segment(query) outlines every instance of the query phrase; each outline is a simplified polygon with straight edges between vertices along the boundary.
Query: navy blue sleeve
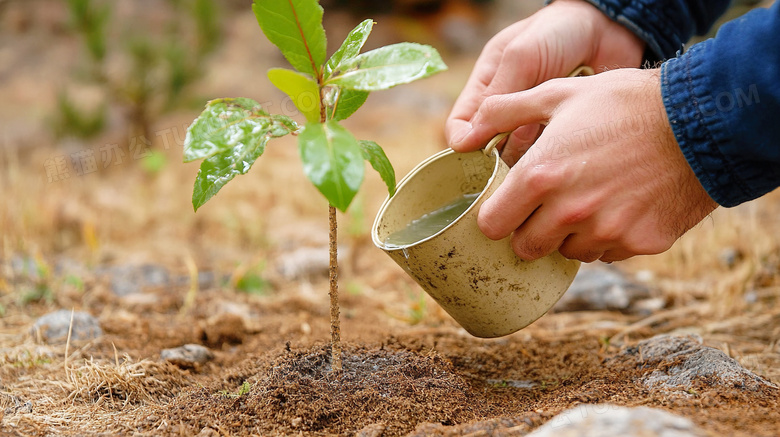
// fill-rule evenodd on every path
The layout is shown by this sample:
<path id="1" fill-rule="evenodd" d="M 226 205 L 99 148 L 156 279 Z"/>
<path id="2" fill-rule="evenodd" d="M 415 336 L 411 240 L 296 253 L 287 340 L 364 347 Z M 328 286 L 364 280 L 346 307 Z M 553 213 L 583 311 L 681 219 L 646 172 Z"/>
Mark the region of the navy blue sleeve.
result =
<path id="1" fill-rule="evenodd" d="M 729 4 L 730 0 L 585 0 L 598 8 L 610 18 L 628 28 L 647 44 L 646 59 L 653 61 L 663 60 L 674 56 L 693 35 L 704 35 L 712 25 L 725 11 Z"/>
<path id="2" fill-rule="evenodd" d="M 780 36 L 780 2 L 776 2 L 770 9 L 756 9 L 723 25 L 714 38 L 692 46 L 686 53 L 664 63 L 661 68 L 661 92 L 669 120 L 680 147 L 699 180 L 713 200 L 724 206 L 733 206 L 758 197 L 780 186 Z"/>

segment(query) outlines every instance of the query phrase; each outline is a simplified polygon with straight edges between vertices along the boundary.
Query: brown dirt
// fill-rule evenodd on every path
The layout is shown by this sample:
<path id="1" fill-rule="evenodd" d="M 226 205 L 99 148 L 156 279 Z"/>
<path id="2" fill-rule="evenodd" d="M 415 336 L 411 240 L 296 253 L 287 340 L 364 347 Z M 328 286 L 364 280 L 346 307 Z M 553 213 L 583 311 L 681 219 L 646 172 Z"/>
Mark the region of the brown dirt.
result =
<path id="1" fill-rule="evenodd" d="M 135 160 L 58 182 L 46 182 L 45 160 L 126 140 L 120 125 L 92 141 L 58 141 L 47 134 L 45 121 L 64 76 L 60 70 L 76 61 L 76 44 L 66 34 L 60 2 L 45 2 L 8 2 L 5 16 L 0 9 L 0 38 L 3 59 L 12 59 L 0 71 L 0 128 L 4 133 L 0 147 L 0 419 L 0 435 L 413 435 L 524 435 L 563 410 L 581 403 L 658 407 L 684 416 L 715 435 L 775 436 L 780 425 L 780 394 L 771 388 L 754 391 L 700 385 L 679 393 L 650 392 L 637 379 L 652 370 L 617 356 L 622 348 L 659 333 L 696 333 L 753 372 L 778 384 L 780 375 L 780 193 L 734 209 L 718 211 L 664 254 L 619 263 L 624 271 L 652 273 L 648 282 L 664 305 L 649 316 L 611 312 L 550 313 L 516 334 L 493 340 L 474 339 L 459 327 L 369 240 L 368 228 L 385 195 L 382 181 L 371 173 L 350 212 L 340 216 L 342 337 L 345 343 L 343 373 L 329 373 L 327 275 L 316 273 L 301 279 L 285 279 L 275 269 L 279 257 L 299 247 L 324 247 L 327 240 L 327 205 L 301 174 L 293 141 L 274 142 L 248 175 L 239 177 L 194 215 L 189 202 L 196 165 L 181 165 L 181 141 L 169 148 L 159 135 L 154 144 L 169 160 L 163 172 L 150 174 Z M 442 119 L 465 81 L 475 55 L 443 53 L 451 69 L 434 80 L 372 95 L 363 112 L 348 123 L 360 138 L 374 139 L 384 146 L 399 176 L 442 147 Z M 214 66 L 197 92 L 206 98 L 240 95 L 270 100 L 278 111 L 281 99 L 258 73 L 280 63 L 258 31 L 253 15 L 242 10 L 231 15 L 224 48 L 214 57 Z M 94 273 L 97 267 L 142 263 L 161 265 L 183 278 L 206 270 L 227 281 L 201 290 L 191 289 L 188 282 L 144 289 L 142 293 L 120 298 L 110 291 L 107 277 Z M 105 335 L 88 343 L 44 345 L 28 332 L 38 316 L 60 308 L 84 310 L 98 317 Z M 215 358 L 187 370 L 161 361 L 160 350 L 192 343 L 209 346 Z M 175 139 L 198 112 L 196 108 L 158 118 L 153 129 Z M 9 269 L 12 258 L 31 257 L 50 272 L 35 280 L 20 279 Z M 252 270 L 269 282 L 256 296 L 237 290 L 237 281 Z M 83 264 L 85 271 L 58 271 L 54 266 L 64 258 Z M 736 250 L 735 262 L 726 266 L 719 257 L 724 247 Z M 398 36 L 377 26 L 377 41 L 388 42 Z M 240 395 L 244 381 L 250 390 Z"/>
<path id="2" fill-rule="evenodd" d="M 684 393 L 650 392 L 636 380 L 652 370 L 618 354 L 620 347 L 606 345 L 604 338 L 617 329 L 595 329 L 596 316 L 626 326 L 616 314 L 594 314 L 580 333 L 561 326 L 582 326 L 584 314 L 549 314 L 530 327 L 505 338 L 486 340 L 473 338 L 433 309 L 422 325 L 401 324 L 368 296 L 349 296 L 343 308 L 350 316 L 343 320 L 346 337 L 343 373 L 330 372 L 326 307 L 299 298 L 259 299 L 227 291 L 227 297 L 249 306 L 258 315 L 253 326 L 219 344 L 213 343 L 215 359 L 196 369 L 182 369 L 159 361 L 159 350 L 188 343 L 204 343 L 203 328 L 212 317 L 205 308 L 226 297 L 224 290 L 207 290 L 199 293 L 193 314 L 178 318 L 174 307 L 133 315 L 114 297 L 97 312 L 122 317 L 101 317 L 106 336 L 87 344 L 71 345 L 70 363 L 64 362 L 63 347 L 51 347 L 47 355 L 35 356 L 36 346 L 28 340 L 20 344 L 32 353 L 14 361 L 8 355 L 0 369 L 3 392 L 33 403 L 33 413 L 17 414 L 7 409 L 3 429 L 19 435 L 81 435 L 87 432 L 127 433 L 132 431 L 148 435 L 348 435 L 469 435 L 523 435 L 569 407 L 582 403 L 658 407 L 690 418 L 699 426 L 718 435 L 773 436 L 780 419 L 780 396 L 775 388 L 750 391 L 709 386 L 706 381 Z M 243 383 L 249 383 L 249 392 L 239 395 Z M 318 289 L 325 287 L 327 279 L 321 278 Z"/>

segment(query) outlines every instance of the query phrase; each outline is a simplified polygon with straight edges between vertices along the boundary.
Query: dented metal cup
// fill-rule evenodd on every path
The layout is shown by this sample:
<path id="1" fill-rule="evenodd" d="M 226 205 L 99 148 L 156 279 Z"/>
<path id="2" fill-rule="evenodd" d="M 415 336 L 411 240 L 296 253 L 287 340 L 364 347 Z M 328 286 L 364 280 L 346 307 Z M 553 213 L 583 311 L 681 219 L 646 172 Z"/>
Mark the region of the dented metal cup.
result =
<path id="1" fill-rule="evenodd" d="M 383 250 L 398 264 L 448 313 L 473 336 L 487 338 L 508 335 L 528 325 L 546 313 L 567 290 L 579 268 L 580 262 L 565 258 L 557 252 L 535 261 L 523 261 L 514 254 L 508 238 L 497 241 L 487 239 L 477 226 L 477 214 L 482 203 L 497 189 L 510 170 L 494 147 L 504 136 L 498 136 L 484 150 L 467 153 L 458 153 L 450 149 L 437 153 L 421 163 L 400 182 L 395 195 L 385 201 L 378 213 L 372 228 L 372 239 L 375 245 Z M 462 195 L 480 193 L 474 203 L 454 221 L 440 231 L 414 243 L 398 247 L 384 243 L 388 236 L 424 214 L 441 207 Z"/>

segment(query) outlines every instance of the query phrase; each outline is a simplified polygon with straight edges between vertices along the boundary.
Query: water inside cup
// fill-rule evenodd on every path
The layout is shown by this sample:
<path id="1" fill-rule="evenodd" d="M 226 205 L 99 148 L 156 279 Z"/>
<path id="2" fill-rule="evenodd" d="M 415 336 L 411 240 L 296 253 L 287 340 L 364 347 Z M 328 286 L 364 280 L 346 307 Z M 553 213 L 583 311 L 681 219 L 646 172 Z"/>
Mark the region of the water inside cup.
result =
<path id="1" fill-rule="evenodd" d="M 439 232 L 458 218 L 473 204 L 475 200 L 479 197 L 480 193 L 473 193 L 471 194 L 464 194 L 451 201 L 444 206 L 426 213 L 419 217 L 412 220 L 403 227 L 396 231 L 388 235 L 384 242 L 385 248 L 388 250 L 398 249 L 418 242 Z"/>

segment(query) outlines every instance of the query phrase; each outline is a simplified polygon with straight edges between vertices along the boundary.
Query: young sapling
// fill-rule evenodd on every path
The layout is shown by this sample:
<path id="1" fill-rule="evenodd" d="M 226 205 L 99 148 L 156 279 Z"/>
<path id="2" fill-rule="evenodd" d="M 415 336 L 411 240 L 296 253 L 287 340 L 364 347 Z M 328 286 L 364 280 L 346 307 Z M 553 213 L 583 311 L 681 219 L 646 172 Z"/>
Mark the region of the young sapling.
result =
<path id="1" fill-rule="evenodd" d="M 297 135 L 299 152 L 305 175 L 329 202 L 329 286 L 331 325 L 332 370 L 338 371 L 342 369 L 338 296 L 337 231 L 336 210 L 346 211 L 363 181 L 365 160 L 377 171 L 386 185 L 390 195 L 394 194 L 396 181 L 393 168 L 382 148 L 373 141 L 359 140 L 339 123 L 354 113 L 366 100 L 370 92 L 389 88 L 432 75 L 447 68 L 437 51 L 430 46 L 413 43 L 399 43 L 359 53 L 375 23 L 370 19 L 365 20 L 350 32 L 340 47 L 326 61 L 326 35 L 322 23 L 323 9 L 316 0 L 254 0 L 253 10 L 264 34 L 278 48 L 295 70 L 274 68 L 267 72 L 269 80 L 289 97 L 306 119 L 306 124 L 300 124 L 287 116 L 267 113 L 255 100 L 247 98 L 222 98 L 208 102 L 205 109 L 188 129 L 184 146 L 184 162 L 203 160 L 196 178 L 192 199 L 195 211 L 238 174 L 245 174 L 262 154 L 269 140 L 290 134 Z"/>

